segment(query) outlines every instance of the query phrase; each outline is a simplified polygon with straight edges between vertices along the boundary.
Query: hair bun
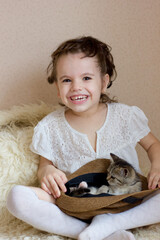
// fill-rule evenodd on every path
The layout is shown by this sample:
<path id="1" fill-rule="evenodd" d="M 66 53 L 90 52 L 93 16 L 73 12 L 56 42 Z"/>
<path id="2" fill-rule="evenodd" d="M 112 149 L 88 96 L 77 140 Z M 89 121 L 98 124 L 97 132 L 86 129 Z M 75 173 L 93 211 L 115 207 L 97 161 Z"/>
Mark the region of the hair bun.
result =
<path id="1" fill-rule="evenodd" d="M 53 84 L 53 82 L 54 82 L 52 77 L 50 77 L 52 76 L 48 77 L 48 79 L 47 79 L 49 84 Z"/>

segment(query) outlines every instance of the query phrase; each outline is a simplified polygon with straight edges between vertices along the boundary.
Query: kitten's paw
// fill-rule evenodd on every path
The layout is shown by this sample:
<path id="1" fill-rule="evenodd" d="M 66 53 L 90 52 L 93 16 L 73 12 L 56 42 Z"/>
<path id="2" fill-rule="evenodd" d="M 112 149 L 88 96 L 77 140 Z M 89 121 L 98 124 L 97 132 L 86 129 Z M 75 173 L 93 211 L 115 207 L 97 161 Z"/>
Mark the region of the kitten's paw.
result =
<path id="1" fill-rule="evenodd" d="M 88 186 L 87 182 L 83 181 L 79 184 L 78 188 L 88 188 Z"/>

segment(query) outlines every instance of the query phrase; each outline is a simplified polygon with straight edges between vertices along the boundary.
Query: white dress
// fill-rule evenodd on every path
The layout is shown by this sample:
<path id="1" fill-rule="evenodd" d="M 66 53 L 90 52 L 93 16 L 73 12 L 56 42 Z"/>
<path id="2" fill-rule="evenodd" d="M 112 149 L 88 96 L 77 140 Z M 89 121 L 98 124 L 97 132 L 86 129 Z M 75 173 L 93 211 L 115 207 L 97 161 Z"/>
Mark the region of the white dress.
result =
<path id="1" fill-rule="evenodd" d="M 106 119 L 102 127 L 97 132 L 97 140 L 96 153 L 90 143 L 86 134 L 81 133 L 72 128 L 67 121 L 65 117 L 65 108 L 61 108 L 51 113 L 41 120 L 35 128 L 31 146 L 30 147 L 31 151 L 44 157 L 53 162 L 54 166 L 63 171 L 67 174 L 72 173 L 85 164 L 93 160 L 101 158 L 107 158 L 111 160 L 110 153 L 113 153 L 131 163 L 140 174 L 140 170 L 138 158 L 135 148 L 137 142 L 149 133 L 148 120 L 141 109 L 135 106 L 131 107 L 120 103 L 112 103 L 108 105 L 108 111 Z"/>

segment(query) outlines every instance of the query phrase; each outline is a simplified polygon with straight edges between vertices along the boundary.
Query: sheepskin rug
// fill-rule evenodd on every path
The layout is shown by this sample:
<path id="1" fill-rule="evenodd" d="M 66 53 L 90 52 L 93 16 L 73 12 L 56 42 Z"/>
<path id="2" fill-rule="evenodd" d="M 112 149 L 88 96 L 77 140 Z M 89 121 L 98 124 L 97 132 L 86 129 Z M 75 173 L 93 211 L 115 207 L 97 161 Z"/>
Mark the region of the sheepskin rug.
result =
<path id="1" fill-rule="evenodd" d="M 40 231 L 19 220 L 14 217 L 7 211 L 6 206 L 6 201 L 7 195 L 12 186 L 16 184 L 38 186 L 38 183 L 36 174 L 38 166 L 39 158 L 36 154 L 33 153 L 28 149 L 32 139 L 33 131 L 34 126 L 45 116 L 52 111 L 54 111 L 59 106 L 50 106 L 42 102 L 38 104 L 34 104 L 19 106 L 15 106 L 11 109 L 6 111 L 0 111 L 0 197 L 0 240 L 8 239 L 29 240 L 37 240 L 41 239 L 50 240 L 72 240 L 69 238 L 60 236 Z M 133 230 L 133 232 L 137 240 L 156 240 L 160 239 L 160 224 L 150 226 Z"/>

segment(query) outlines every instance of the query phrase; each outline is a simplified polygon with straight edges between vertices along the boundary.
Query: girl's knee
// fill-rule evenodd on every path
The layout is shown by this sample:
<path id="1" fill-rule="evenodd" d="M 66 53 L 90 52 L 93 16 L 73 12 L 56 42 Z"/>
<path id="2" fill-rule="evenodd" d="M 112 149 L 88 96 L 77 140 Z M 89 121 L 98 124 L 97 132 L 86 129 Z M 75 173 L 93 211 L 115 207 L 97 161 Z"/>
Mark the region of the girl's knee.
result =
<path id="1" fill-rule="evenodd" d="M 19 198 L 20 195 L 21 197 L 21 186 L 19 185 L 17 185 L 13 187 L 9 192 L 7 199 L 7 207 L 9 205 L 10 207 L 11 204 L 15 204 L 16 202 L 17 196 Z"/>
<path id="2" fill-rule="evenodd" d="M 29 188 L 24 186 L 18 185 L 17 185 L 13 187 L 10 191 L 8 195 L 6 204 L 7 208 L 12 214 L 16 216 L 17 214 L 21 212 L 26 204 L 25 203 L 27 200 L 27 191 Z"/>

